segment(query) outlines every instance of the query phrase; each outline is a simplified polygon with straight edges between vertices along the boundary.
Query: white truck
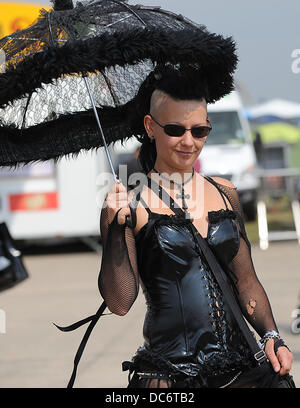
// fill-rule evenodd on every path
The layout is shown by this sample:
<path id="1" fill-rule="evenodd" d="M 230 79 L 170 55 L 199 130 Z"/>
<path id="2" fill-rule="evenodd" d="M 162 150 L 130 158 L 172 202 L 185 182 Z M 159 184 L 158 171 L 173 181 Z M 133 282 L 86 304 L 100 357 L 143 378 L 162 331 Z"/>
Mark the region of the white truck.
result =
<path id="1" fill-rule="evenodd" d="M 27 165 L 14 170 L 7 168 L 0 168 L 0 220 L 6 222 L 13 237 L 18 240 L 48 242 L 55 241 L 59 238 L 73 238 L 84 240 L 93 247 L 93 242 L 96 243 L 100 236 L 100 212 L 105 195 L 109 187 L 109 179 L 108 174 L 112 176 L 104 149 L 100 149 L 97 151 L 81 153 L 76 159 L 68 158 L 63 158 L 57 163 L 51 161 Z"/>
<path id="2" fill-rule="evenodd" d="M 212 131 L 207 139 L 206 144 L 199 157 L 201 164 L 201 171 L 205 174 L 212 177 L 217 176 L 225 178 L 231 181 L 237 188 L 245 215 L 248 220 L 254 220 L 256 216 L 257 193 L 260 185 L 260 179 L 257 173 L 258 167 L 255 151 L 251 136 L 250 126 L 245 116 L 241 99 L 237 91 L 234 91 L 214 104 L 208 104 L 208 115 L 212 124 Z"/>

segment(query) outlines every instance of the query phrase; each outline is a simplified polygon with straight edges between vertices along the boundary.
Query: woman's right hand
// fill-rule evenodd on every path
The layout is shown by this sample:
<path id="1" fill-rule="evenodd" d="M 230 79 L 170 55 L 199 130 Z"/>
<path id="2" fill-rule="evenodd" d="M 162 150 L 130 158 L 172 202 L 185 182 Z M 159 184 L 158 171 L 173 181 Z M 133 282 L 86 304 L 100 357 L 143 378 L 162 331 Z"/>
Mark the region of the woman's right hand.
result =
<path id="1" fill-rule="evenodd" d="M 121 225 L 125 224 L 126 220 L 126 216 L 130 216 L 131 214 L 129 203 L 129 198 L 128 193 L 125 187 L 121 182 L 113 184 L 106 197 L 106 204 L 108 211 L 108 215 L 109 223 L 111 223 L 119 209 L 121 209 L 118 214 L 118 224 Z"/>

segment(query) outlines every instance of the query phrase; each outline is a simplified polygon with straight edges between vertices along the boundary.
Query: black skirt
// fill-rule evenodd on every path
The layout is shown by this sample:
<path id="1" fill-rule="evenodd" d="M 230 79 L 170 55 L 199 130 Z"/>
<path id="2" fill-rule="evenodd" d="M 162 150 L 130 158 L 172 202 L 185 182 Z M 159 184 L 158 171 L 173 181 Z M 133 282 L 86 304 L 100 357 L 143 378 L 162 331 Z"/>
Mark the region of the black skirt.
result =
<path id="1" fill-rule="evenodd" d="M 292 388 L 295 386 L 291 376 L 280 376 L 279 373 L 275 373 L 270 363 L 266 362 L 258 366 L 256 363 L 249 360 L 248 365 L 238 366 L 234 367 L 226 372 L 214 375 L 202 366 L 193 363 L 187 364 L 175 364 L 166 359 L 161 356 L 145 350 L 142 350 L 137 353 L 130 362 L 127 361 L 123 362 L 123 371 L 129 370 L 128 383 L 128 388 L 230 388 Z"/>

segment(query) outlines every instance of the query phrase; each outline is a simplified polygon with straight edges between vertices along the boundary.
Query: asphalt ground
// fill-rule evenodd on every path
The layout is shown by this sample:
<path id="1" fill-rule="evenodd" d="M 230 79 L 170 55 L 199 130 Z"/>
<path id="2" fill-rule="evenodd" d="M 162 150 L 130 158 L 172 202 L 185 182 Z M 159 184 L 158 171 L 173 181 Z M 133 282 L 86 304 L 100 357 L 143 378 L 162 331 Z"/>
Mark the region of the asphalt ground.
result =
<path id="1" fill-rule="evenodd" d="M 31 277 L 17 286 L 0 293 L 1 330 L 5 332 L 0 334 L 0 388 L 65 388 L 72 372 L 74 356 L 87 326 L 83 326 L 75 331 L 66 333 L 58 330 L 53 324 L 68 325 L 95 313 L 102 302 L 97 286 L 98 274 L 101 262 L 101 255 L 82 248 L 69 248 L 61 246 L 55 250 L 49 251 L 38 249 L 24 253 L 24 261 Z M 80 362 L 74 388 L 126 388 L 128 372 L 122 372 L 121 363 L 130 359 L 142 342 L 142 328 L 145 310 L 143 294 L 140 290 L 138 298 L 126 316 L 104 315 L 99 321 L 92 333 Z M 297 307 L 300 288 L 300 245 L 295 241 L 272 243 L 267 251 L 262 251 L 256 245 L 252 246 L 253 261 L 258 275 L 268 295 L 276 321 L 282 336 L 294 354 L 294 362 L 292 372 L 297 388 L 300 383 L 300 334 L 296 335 L 291 332 L 291 314 Z"/>

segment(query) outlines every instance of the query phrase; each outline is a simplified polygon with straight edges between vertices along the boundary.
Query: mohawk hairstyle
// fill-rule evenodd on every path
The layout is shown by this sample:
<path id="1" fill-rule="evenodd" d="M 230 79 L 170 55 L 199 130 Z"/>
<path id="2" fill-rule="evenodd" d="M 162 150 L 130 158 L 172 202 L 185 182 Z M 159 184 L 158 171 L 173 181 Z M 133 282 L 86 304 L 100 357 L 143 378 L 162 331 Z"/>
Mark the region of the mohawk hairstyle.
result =
<path id="1" fill-rule="evenodd" d="M 178 100 L 205 100 L 210 102 L 211 98 L 209 94 L 208 86 L 204 74 L 199 67 L 192 64 L 168 64 L 164 65 L 158 65 L 148 76 L 141 86 L 138 92 L 129 115 L 129 123 L 133 133 L 142 144 L 139 156 L 139 161 L 146 174 L 153 168 L 157 155 L 155 143 L 151 143 L 144 127 L 144 118 L 150 111 L 151 96 L 155 90 L 160 90 L 172 98 Z"/>

